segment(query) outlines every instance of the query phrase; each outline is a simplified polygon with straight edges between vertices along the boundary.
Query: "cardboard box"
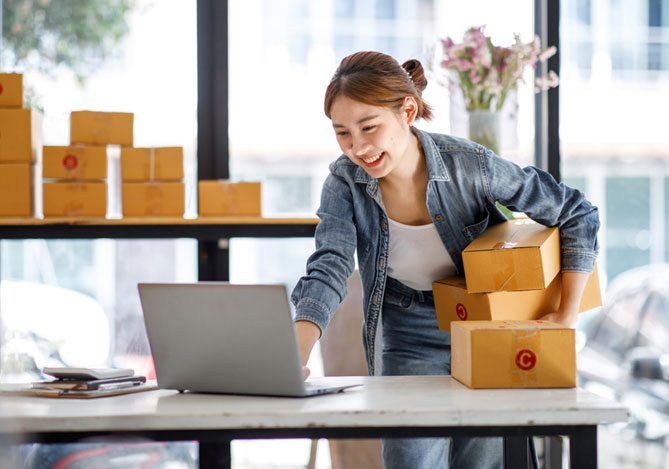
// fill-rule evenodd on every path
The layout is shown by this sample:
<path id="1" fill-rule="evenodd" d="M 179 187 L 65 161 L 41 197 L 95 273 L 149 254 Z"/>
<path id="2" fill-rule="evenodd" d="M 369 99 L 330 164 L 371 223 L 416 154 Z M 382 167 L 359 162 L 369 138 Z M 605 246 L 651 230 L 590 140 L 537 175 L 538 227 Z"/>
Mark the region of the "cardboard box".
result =
<path id="1" fill-rule="evenodd" d="M 45 146 L 43 149 L 43 178 L 48 179 L 93 180 L 107 179 L 107 148 L 104 146 L 96 146 L 78 145 L 76 146 Z"/>
<path id="2" fill-rule="evenodd" d="M 545 314 L 557 310 L 561 299 L 562 273 L 559 273 L 547 288 L 541 290 L 505 291 L 486 293 L 469 293 L 466 288 L 464 277 L 451 277 L 434 282 L 433 287 L 435 306 L 439 328 L 446 331 L 450 331 L 452 321 L 503 320 L 525 320 L 538 319 Z M 595 269 L 589 277 L 580 303 L 579 312 L 587 311 L 602 305 L 600 288 L 596 264 Z"/>
<path id="3" fill-rule="evenodd" d="M 41 161 L 42 141 L 42 116 L 39 112 L 26 109 L 0 109 L 0 162 L 11 162 L 32 163 Z"/>
<path id="4" fill-rule="evenodd" d="M 467 246 L 463 252 L 464 269 L 468 292 L 473 293 L 542 289 L 548 286 L 560 270 L 560 242 L 558 229 L 546 227 L 528 219 L 520 219 L 505 222 L 492 226 Z"/>
<path id="5" fill-rule="evenodd" d="M 102 217 L 106 216 L 107 200 L 107 184 L 104 182 L 71 182 L 45 182 L 43 185 L 43 199 L 44 213 L 45 217 L 54 216 L 68 217 L 73 216 L 79 216 Z"/>
<path id="6" fill-rule="evenodd" d="M 133 113 L 105 112 L 81 111 L 72 111 L 70 118 L 70 142 L 73 144 L 81 144 L 100 145 L 115 144 L 127 146 L 132 146 L 133 142 Z"/>
<path id="7" fill-rule="evenodd" d="M 124 147 L 121 151 L 121 178 L 125 181 L 131 181 L 180 180 L 184 178 L 183 163 L 183 147 L 143 148 Z"/>
<path id="8" fill-rule="evenodd" d="M 199 216 L 261 216 L 261 182 L 232 182 L 225 180 L 198 181 L 198 200 Z"/>
<path id="9" fill-rule="evenodd" d="M 23 75 L 18 73 L 0 73 L 0 107 L 7 108 L 23 108 Z"/>
<path id="10" fill-rule="evenodd" d="M 183 182 L 124 182 L 122 185 L 122 206 L 123 216 L 183 216 L 185 204 L 185 187 Z"/>
<path id="11" fill-rule="evenodd" d="M 28 217 L 33 215 L 32 182 L 32 165 L 27 163 L 0 163 L 0 216 L 11 216 Z"/>
<path id="12" fill-rule="evenodd" d="M 474 321 L 453 323 L 451 334 L 451 376 L 471 388 L 567 388 L 576 386 L 576 368 L 575 331 L 555 323 L 544 321 Z"/>

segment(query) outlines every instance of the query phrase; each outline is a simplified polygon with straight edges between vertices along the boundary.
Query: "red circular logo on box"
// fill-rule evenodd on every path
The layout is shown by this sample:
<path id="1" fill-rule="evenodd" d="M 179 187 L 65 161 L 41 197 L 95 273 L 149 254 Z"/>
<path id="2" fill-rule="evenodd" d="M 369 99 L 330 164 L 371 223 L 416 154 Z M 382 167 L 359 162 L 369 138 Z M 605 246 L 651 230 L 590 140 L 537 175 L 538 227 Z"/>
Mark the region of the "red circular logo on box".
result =
<path id="1" fill-rule="evenodd" d="M 536 356 L 534 352 L 528 349 L 520 350 L 516 356 L 515 360 L 517 367 L 523 370 L 531 370 L 536 364 Z"/>
<path id="2" fill-rule="evenodd" d="M 78 161 L 76 156 L 71 154 L 67 154 L 63 159 L 63 164 L 64 168 L 68 170 L 72 170 L 76 168 L 78 165 Z"/>
<path id="3" fill-rule="evenodd" d="M 462 320 L 466 320 L 468 315 L 467 312 L 466 307 L 461 303 L 457 303 L 456 308 L 456 313 L 459 319 Z"/>
<path id="4" fill-rule="evenodd" d="M 1 83 L 0 85 L 0 93 L 1 95 L 3 91 L 3 87 Z"/>

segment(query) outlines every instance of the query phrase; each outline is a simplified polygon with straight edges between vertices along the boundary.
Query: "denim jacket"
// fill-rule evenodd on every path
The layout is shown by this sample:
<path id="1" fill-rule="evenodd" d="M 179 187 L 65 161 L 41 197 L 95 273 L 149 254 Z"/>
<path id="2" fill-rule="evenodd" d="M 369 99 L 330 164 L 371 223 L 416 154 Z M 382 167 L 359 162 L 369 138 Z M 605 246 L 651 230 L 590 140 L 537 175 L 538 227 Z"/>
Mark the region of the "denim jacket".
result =
<path id="1" fill-rule="evenodd" d="M 597 236 L 599 221 L 597 208 L 590 204 L 579 191 L 557 183 L 550 174 L 533 167 L 522 168 L 475 143 L 451 136 L 427 133 L 413 128 L 421 143 L 427 164 L 428 180 L 426 199 L 428 211 L 446 248 L 450 254 L 459 275 L 463 275 L 462 250 L 489 226 L 507 220 L 495 205 L 496 200 L 513 211 L 523 212 L 537 222 L 547 226 L 558 226 L 561 232 L 561 271 L 592 272 L 598 249 Z M 362 282 L 364 319 L 363 328 L 363 342 L 370 374 L 374 375 L 374 355 L 376 335 L 386 285 L 389 244 L 388 218 L 383 203 L 378 181 L 343 155 L 330 165 L 330 172 L 323 185 L 320 207 L 316 213 L 320 220 L 315 232 L 316 251 L 307 260 L 306 275 L 299 280 L 290 297 L 297 310 L 295 320 L 307 320 L 314 323 L 323 331 L 340 303 L 346 296 L 346 281 L 355 268 L 354 256 L 356 249 Z"/>

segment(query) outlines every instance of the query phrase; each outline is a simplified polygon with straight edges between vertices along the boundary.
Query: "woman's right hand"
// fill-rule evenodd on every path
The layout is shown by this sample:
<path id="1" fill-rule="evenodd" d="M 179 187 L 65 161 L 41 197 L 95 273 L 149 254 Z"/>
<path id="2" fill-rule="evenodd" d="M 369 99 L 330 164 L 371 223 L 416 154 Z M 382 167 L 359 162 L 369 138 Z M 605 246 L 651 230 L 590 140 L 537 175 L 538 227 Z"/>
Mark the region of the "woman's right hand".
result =
<path id="1" fill-rule="evenodd" d="M 312 349 L 314 345 L 320 337 L 321 333 L 320 328 L 313 322 L 302 320 L 298 320 L 295 324 L 298 342 L 302 363 L 302 369 L 305 381 L 310 374 L 310 369 L 306 366 Z"/>

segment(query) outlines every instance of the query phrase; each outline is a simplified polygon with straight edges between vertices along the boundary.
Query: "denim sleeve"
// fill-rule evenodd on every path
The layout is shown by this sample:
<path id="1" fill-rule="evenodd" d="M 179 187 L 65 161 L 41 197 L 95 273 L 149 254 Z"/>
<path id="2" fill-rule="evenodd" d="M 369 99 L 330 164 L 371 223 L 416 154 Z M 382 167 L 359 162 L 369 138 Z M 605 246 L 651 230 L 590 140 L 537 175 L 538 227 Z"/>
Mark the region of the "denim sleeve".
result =
<path id="1" fill-rule="evenodd" d="M 587 200 L 582 192 L 557 182 L 549 173 L 532 166 L 523 168 L 487 150 L 479 156 L 486 195 L 492 203 L 497 201 L 513 211 L 523 212 L 532 219 L 546 226 L 556 226 L 560 229 L 562 271 L 592 272 L 598 251 L 597 233 L 600 225 L 598 209 Z"/>
<path id="2" fill-rule="evenodd" d="M 307 259 L 306 274 L 297 283 L 290 298 L 296 309 L 296 320 L 307 320 L 316 324 L 323 331 L 338 306 L 347 294 L 346 283 L 354 268 L 354 257 L 356 246 L 356 229 L 353 217 L 353 205 L 351 189 L 341 178 L 330 174 L 324 183 L 321 196 L 321 205 L 316 214 L 320 219 L 315 231 L 315 252 Z"/>

